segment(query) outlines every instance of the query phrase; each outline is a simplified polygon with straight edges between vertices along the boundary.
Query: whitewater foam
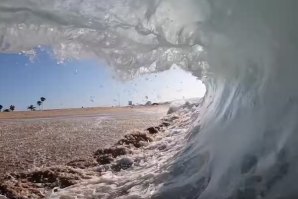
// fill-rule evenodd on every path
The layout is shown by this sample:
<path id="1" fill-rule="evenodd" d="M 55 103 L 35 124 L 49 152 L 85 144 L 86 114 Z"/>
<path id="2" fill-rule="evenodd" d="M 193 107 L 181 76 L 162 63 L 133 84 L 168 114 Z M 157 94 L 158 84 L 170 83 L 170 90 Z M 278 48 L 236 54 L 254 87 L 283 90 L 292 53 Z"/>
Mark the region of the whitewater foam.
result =
<path id="1" fill-rule="evenodd" d="M 52 193 L 49 197 L 54 199 L 63 197 L 84 198 L 147 198 L 156 197 L 155 194 L 158 189 L 163 186 L 165 180 L 170 173 L 171 168 L 170 166 L 180 154 L 181 150 L 186 143 L 187 139 L 185 139 L 192 115 L 197 114 L 196 112 L 189 112 L 189 108 L 181 109 L 175 113 L 180 116 L 170 115 L 165 119 L 171 122 L 176 121 L 162 132 L 155 135 L 153 143 L 147 144 L 142 148 L 133 150 L 133 153 L 118 157 L 115 161 L 117 165 L 121 162 L 122 166 L 120 171 L 114 171 L 108 166 L 100 166 L 96 169 L 102 171 L 101 176 L 96 179 L 88 180 L 76 185 Z M 126 169 L 123 164 L 128 165 Z"/>

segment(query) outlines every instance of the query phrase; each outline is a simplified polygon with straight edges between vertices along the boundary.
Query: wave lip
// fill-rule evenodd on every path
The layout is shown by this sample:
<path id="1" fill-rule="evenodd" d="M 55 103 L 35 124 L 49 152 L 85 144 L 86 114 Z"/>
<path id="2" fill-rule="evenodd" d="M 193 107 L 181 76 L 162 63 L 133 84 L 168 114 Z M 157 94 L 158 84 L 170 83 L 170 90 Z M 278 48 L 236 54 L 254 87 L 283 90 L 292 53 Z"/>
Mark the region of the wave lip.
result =
<path id="1" fill-rule="evenodd" d="M 31 0 L 26 0 L 21 2 L 16 0 L 2 2 L 0 6 L 1 13 L 0 18 L 0 51 L 4 53 L 32 52 L 36 47 L 45 46 L 52 48 L 56 57 L 60 61 L 67 59 L 92 58 L 104 60 L 112 67 L 114 67 L 123 78 L 130 78 L 139 72 L 141 67 L 153 66 L 156 71 L 162 71 L 170 68 L 173 64 L 178 63 L 182 67 L 189 70 L 196 71 L 197 75 L 201 74 L 200 61 L 202 52 L 200 39 L 193 33 L 198 27 L 198 21 L 202 21 L 203 15 L 196 12 L 191 5 L 191 0 L 187 0 L 186 4 L 183 5 L 177 1 L 170 2 L 166 1 L 143 1 L 142 3 L 134 0 L 124 1 L 113 0 L 108 2 L 103 0 L 97 1 L 92 0 L 74 1 L 73 2 L 60 0 L 35 2 Z M 187 6 L 185 9 L 180 9 L 179 14 L 186 17 L 178 17 L 175 12 L 175 8 Z M 190 15 L 186 9 L 192 9 L 192 15 Z M 193 66 L 192 62 L 198 62 Z"/>

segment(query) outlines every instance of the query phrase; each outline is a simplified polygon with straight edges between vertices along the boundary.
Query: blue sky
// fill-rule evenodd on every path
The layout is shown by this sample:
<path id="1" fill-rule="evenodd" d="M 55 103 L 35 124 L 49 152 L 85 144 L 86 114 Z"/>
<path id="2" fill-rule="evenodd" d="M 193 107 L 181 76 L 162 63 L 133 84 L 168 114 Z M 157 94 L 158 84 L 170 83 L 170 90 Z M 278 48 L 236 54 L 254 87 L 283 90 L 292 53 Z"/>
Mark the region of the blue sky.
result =
<path id="1" fill-rule="evenodd" d="M 12 104 L 16 106 L 16 110 L 25 110 L 27 106 L 31 104 L 35 105 L 37 100 L 42 96 L 48 98 L 43 107 L 48 109 L 59 108 L 72 108 L 79 107 L 108 106 L 119 105 L 119 99 L 121 105 L 127 105 L 128 100 L 132 100 L 135 103 L 144 103 L 149 100 L 154 102 L 196 97 L 204 95 L 204 88 L 199 80 L 189 74 L 174 66 L 171 70 L 160 73 L 146 75 L 138 77 L 131 81 L 123 82 L 113 78 L 113 72 L 104 64 L 94 60 L 70 60 L 62 64 L 58 64 L 56 59 L 51 55 L 50 51 L 44 50 L 39 52 L 34 61 L 30 61 L 29 57 L 23 54 L 0 54 L 0 104 L 6 107 Z"/>

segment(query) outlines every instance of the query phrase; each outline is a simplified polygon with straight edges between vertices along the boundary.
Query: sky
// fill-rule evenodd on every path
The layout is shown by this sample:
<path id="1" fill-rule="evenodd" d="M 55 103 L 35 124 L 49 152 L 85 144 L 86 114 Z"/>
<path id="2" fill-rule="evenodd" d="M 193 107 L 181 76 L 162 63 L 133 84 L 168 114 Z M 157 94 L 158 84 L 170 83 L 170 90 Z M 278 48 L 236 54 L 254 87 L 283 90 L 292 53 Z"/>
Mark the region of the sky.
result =
<path id="1" fill-rule="evenodd" d="M 38 52 L 37 56 L 32 60 L 29 56 L 22 54 L 0 54 L 0 104 L 7 108 L 11 105 L 15 105 L 17 110 L 25 110 L 30 104 L 35 105 L 41 96 L 47 99 L 44 105 L 44 109 L 77 108 L 82 107 L 110 106 L 127 105 L 130 100 L 135 104 L 143 104 L 148 101 L 157 102 L 162 102 L 188 98 L 201 97 L 205 94 L 205 88 L 201 81 L 197 80 L 195 77 L 174 65 L 170 70 L 159 73 L 147 74 L 136 78 L 130 81 L 123 82 L 114 77 L 113 71 L 102 62 L 94 60 L 69 60 L 63 63 L 58 63 L 50 51 L 44 50 Z"/>

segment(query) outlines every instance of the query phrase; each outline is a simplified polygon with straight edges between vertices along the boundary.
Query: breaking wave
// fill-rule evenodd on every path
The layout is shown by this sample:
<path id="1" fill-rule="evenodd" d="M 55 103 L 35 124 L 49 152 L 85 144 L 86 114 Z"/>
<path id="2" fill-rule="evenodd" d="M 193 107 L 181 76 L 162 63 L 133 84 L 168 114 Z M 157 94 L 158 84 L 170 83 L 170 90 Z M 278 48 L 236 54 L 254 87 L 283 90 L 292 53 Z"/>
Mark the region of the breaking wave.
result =
<path id="1" fill-rule="evenodd" d="M 85 182 L 55 193 L 48 197 L 59 198 L 64 194 L 81 198 L 93 198 L 99 193 L 98 198 L 192 198 L 209 199 L 298 198 L 298 192 L 295 184 L 298 178 L 297 126 L 298 110 L 297 101 L 298 89 L 297 85 L 298 29 L 298 1 L 293 0 L 152 0 L 21 0 L 2 0 L 0 4 L 0 48 L 2 53 L 21 52 L 34 57 L 34 48 L 41 46 L 51 46 L 58 60 L 84 58 L 96 58 L 105 60 L 123 79 L 132 78 L 143 71 L 152 72 L 165 70 L 175 63 L 205 81 L 207 93 L 201 105 L 181 108 L 179 114 L 187 120 L 170 128 L 158 142 L 144 149 L 143 161 L 132 170 L 122 171 L 115 174 L 107 172 L 99 179 Z M 166 146 L 163 151 L 155 145 L 162 142 Z M 120 193 L 115 197 L 114 192 Z"/>

